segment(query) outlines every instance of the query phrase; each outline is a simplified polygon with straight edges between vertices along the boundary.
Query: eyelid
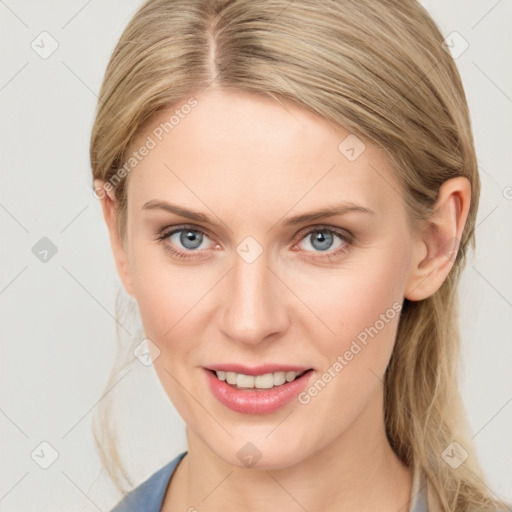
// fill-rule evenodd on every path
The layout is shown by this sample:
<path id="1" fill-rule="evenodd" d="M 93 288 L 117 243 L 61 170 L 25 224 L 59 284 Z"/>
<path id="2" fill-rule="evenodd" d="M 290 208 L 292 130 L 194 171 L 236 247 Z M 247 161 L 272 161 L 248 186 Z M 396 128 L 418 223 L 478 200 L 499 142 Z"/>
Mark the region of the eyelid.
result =
<path id="1" fill-rule="evenodd" d="M 330 231 L 345 237 L 351 242 L 355 237 L 350 231 L 345 228 L 341 228 L 325 224 L 317 224 L 315 225 L 311 225 L 303 228 L 295 235 L 291 239 L 294 243 L 301 240 L 306 235 L 312 232 L 323 230 Z M 215 238 L 210 234 L 209 230 L 201 226 L 189 224 L 183 224 L 179 225 L 169 226 L 160 230 L 157 237 L 160 239 L 166 238 L 175 232 L 187 229 L 200 232 L 207 235 L 210 239 L 214 240 Z"/>
<path id="2" fill-rule="evenodd" d="M 290 240 L 294 247 L 308 235 L 316 232 L 327 231 L 336 235 L 341 238 L 344 243 L 352 246 L 355 241 L 355 236 L 347 229 L 325 224 L 315 224 L 303 228 Z M 199 232 L 211 239 L 216 245 L 218 243 L 215 238 L 211 236 L 209 230 L 201 226 L 189 224 L 183 224 L 165 227 L 158 234 L 157 240 L 161 242 L 165 242 L 167 238 L 176 233 L 187 229 Z M 172 246 L 166 249 L 181 258 L 188 258 L 201 257 L 201 253 L 209 251 L 205 249 L 185 251 L 182 249 L 176 249 Z M 334 258 L 342 250 L 340 248 L 325 252 L 324 256 L 320 253 L 310 256 L 311 259 L 318 260 Z M 304 251 L 314 253 L 314 251 Z"/>
<path id="3" fill-rule="evenodd" d="M 300 230 L 297 234 L 294 240 L 300 241 L 306 235 L 316 231 L 328 231 L 338 235 L 346 240 L 351 243 L 355 238 L 355 237 L 351 232 L 346 229 L 324 224 L 318 224 L 316 225 L 311 225 Z"/>
<path id="4" fill-rule="evenodd" d="M 215 237 L 212 236 L 207 229 L 200 226 L 188 224 L 183 224 L 181 225 L 177 225 L 169 226 L 160 230 L 157 236 L 157 240 L 165 241 L 164 240 L 177 232 L 186 230 L 188 229 L 192 231 L 196 231 L 201 233 L 209 238 L 215 242 Z M 192 250 L 187 252 L 193 252 Z M 200 252 L 199 250 L 195 252 Z"/>

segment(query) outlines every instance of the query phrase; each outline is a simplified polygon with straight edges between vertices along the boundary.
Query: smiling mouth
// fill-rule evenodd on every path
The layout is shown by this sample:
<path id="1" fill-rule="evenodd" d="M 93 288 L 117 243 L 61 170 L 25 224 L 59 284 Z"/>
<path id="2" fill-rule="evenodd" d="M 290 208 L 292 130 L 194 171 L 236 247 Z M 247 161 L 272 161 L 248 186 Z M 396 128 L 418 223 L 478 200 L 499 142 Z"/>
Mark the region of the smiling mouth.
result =
<path id="1" fill-rule="evenodd" d="M 281 387 L 286 384 L 292 382 L 306 373 L 313 370 L 311 369 L 299 372 L 293 371 L 278 371 L 254 376 L 240 373 L 223 371 L 209 370 L 220 380 L 225 382 L 231 387 L 235 389 L 244 390 L 262 391 Z"/>

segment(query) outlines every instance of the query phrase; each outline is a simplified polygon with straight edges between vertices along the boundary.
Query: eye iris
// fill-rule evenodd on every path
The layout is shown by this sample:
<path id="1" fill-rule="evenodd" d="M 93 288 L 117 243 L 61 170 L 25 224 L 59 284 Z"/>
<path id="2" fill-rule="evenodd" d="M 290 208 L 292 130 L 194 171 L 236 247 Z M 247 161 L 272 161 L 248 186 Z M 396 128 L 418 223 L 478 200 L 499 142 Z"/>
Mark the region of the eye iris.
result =
<path id="1" fill-rule="evenodd" d="M 180 237 L 180 243 L 185 247 L 192 250 L 196 248 L 201 245 L 202 236 L 199 232 L 195 231 L 188 229 L 190 230 L 182 230 Z M 190 246 L 190 242 L 192 242 L 192 246 Z M 198 239 L 199 243 L 196 243 Z M 194 243 L 194 239 L 196 239 L 195 241 Z"/>
<path id="2" fill-rule="evenodd" d="M 316 232 L 313 236 L 312 234 L 313 240 L 312 246 L 321 251 L 327 250 L 330 246 L 332 243 L 333 235 L 325 231 L 322 232 Z M 315 246 L 315 242 L 317 242 L 318 241 L 324 244 L 319 247 Z M 324 234 L 325 232 L 326 236 Z"/>

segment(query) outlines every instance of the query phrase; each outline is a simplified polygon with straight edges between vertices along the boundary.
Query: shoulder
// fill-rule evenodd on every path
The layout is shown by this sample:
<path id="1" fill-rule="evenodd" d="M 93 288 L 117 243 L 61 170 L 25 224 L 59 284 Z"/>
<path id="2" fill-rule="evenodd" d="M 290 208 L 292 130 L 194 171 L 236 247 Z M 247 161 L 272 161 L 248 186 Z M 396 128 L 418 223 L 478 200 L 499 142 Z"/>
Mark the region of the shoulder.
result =
<path id="1" fill-rule="evenodd" d="M 158 470 L 134 489 L 125 495 L 122 499 L 110 512 L 160 512 L 166 489 L 174 471 L 178 464 L 187 452 L 183 452 L 167 464 Z"/>

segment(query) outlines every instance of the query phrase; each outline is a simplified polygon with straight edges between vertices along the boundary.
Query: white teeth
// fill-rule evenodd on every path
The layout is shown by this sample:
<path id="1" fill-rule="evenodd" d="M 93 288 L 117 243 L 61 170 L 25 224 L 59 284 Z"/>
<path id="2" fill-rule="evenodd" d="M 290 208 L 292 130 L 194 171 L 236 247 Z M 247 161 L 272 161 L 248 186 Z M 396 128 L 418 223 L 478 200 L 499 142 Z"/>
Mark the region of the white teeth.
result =
<path id="1" fill-rule="evenodd" d="M 290 371 L 292 372 L 286 372 L 286 376 L 285 377 L 287 382 L 289 382 L 295 379 L 296 375 L 296 372 Z"/>
<path id="2" fill-rule="evenodd" d="M 228 383 L 229 384 L 236 385 L 237 383 L 237 374 L 233 372 L 226 372 L 226 380 Z"/>
<path id="3" fill-rule="evenodd" d="M 255 384 L 255 377 L 241 374 L 236 374 L 236 384 L 238 387 L 245 388 L 254 388 Z"/>
<path id="4" fill-rule="evenodd" d="M 273 382 L 275 386 L 281 385 L 285 383 L 286 381 L 286 376 L 285 372 L 275 372 L 273 375 Z M 291 372 L 294 373 L 296 372 Z"/>
<path id="5" fill-rule="evenodd" d="M 286 382 L 290 382 L 305 372 L 298 372 L 292 371 L 286 372 L 282 371 L 255 376 L 240 374 L 233 372 L 217 371 L 215 372 L 219 380 L 225 381 L 232 386 L 244 389 L 270 389 L 276 386 L 280 386 Z"/>

